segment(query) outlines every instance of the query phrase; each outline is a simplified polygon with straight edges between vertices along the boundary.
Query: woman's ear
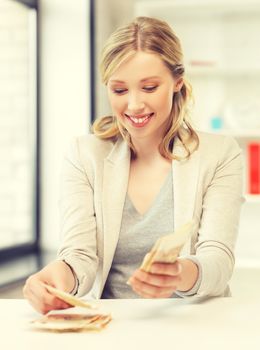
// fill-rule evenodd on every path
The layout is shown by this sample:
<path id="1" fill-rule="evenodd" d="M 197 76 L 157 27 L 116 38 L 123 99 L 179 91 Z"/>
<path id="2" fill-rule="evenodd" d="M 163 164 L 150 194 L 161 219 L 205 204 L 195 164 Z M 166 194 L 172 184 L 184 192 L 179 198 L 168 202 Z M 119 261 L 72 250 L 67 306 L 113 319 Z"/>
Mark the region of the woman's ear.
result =
<path id="1" fill-rule="evenodd" d="M 178 92 L 180 91 L 182 87 L 184 82 L 183 79 L 184 78 L 180 78 L 175 82 L 174 91 L 174 92 Z"/>

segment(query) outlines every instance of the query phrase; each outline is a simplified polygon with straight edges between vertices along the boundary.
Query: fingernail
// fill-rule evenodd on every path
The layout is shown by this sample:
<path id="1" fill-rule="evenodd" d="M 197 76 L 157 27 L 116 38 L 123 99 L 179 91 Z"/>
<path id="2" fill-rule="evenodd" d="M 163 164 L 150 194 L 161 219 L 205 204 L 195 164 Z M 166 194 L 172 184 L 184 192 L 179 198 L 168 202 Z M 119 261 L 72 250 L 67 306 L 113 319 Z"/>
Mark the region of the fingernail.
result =
<path id="1" fill-rule="evenodd" d="M 129 278 L 126 283 L 127 285 L 131 285 L 131 278 Z"/>
<path id="2" fill-rule="evenodd" d="M 152 265 L 150 268 L 150 271 L 148 272 L 153 273 L 157 271 L 155 266 Z"/>
<path id="3" fill-rule="evenodd" d="M 177 274 L 180 274 L 182 271 L 182 265 L 180 264 L 178 264 L 178 269 Z"/>

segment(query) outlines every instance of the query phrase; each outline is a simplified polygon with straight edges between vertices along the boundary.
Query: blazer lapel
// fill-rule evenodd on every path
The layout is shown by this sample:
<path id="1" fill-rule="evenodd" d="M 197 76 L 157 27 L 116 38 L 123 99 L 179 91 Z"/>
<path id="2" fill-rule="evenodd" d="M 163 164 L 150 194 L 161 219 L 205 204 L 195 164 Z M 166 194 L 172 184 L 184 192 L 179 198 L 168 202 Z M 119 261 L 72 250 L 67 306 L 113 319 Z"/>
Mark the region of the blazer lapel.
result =
<path id="1" fill-rule="evenodd" d="M 103 267 L 103 281 L 102 290 L 111 266 L 119 235 L 123 210 L 128 183 L 130 160 L 130 151 L 126 142 L 120 139 L 116 143 L 110 154 L 104 161 L 103 186 L 102 207 L 103 205 L 103 220 L 104 242 Z"/>
<path id="2" fill-rule="evenodd" d="M 196 197 L 198 179 L 199 173 L 199 168 L 200 158 L 198 150 L 195 150 L 192 154 L 189 159 L 185 160 L 175 160 L 172 162 L 173 176 L 173 186 L 174 208 L 174 228 L 176 229 L 194 218 L 194 213 Z M 173 150 L 175 155 L 182 157 L 185 155 L 185 151 L 179 140 L 177 140 Z M 181 255 L 190 254 L 191 239 L 185 245 L 182 250 Z"/>

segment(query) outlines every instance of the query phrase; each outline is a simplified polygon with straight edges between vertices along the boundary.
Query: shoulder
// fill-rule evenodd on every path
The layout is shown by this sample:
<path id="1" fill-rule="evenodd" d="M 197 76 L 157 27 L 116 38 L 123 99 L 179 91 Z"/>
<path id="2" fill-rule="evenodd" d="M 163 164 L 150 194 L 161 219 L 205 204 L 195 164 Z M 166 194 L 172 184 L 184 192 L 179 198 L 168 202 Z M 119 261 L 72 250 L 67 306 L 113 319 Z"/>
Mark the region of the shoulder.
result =
<path id="1" fill-rule="evenodd" d="M 67 156 L 72 159 L 76 159 L 80 162 L 84 164 L 87 162 L 96 163 L 101 162 L 116 150 L 121 150 L 125 142 L 120 138 L 114 142 L 111 140 L 103 140 L 99 138 L 93 134 L 82 135 L 73 137 L 70 143 L 68 151 Z"/>
<path id="2" fill-rule="evenodd" d="M 196 131 L 197 134 L 199 138 L 200 142 L 202 146 L 211 146 L 213 147 L 217 145 L 227 144 L 230 145 L 238 145 L 236 140 L 233 137 L 221 134 L 205 132 L 201 131 Z"/>
<path id="3" fill-rule="evenodd" d="M 239 154 L 241 153 L 241 150 L 237 142 L 233 137 L 225 135 L 205 132 L 200 131 L 196 131 L 197 134 L 199 138 L 199 151 L 203 153 L 208 153 L 218 155 Z"/>
<path id="4" fill-rule="evenodd" d="M 96 136 L 92 134 L 85 134 L 87 135 L 83 135 L 75 136 L 71 139 L 69 147 L 71 150 L 84 156 L 95 155 L 106 156 L 113 149 L 114 145 L 113 141 L 107 140 L 102 140 L 100 139 Z"/>
<path id="5" fill-rule="evenodd" d="M 77 144 L 79 151 L 82 155 L 100 155 L 100 157 L 108 155 L 113 148 L 115 144 L 110 140 L 103 140 L 99 138 L 93 134 L 86 134 L 88 135 L 83 135 L 75 137 L 74 140 Z"/>

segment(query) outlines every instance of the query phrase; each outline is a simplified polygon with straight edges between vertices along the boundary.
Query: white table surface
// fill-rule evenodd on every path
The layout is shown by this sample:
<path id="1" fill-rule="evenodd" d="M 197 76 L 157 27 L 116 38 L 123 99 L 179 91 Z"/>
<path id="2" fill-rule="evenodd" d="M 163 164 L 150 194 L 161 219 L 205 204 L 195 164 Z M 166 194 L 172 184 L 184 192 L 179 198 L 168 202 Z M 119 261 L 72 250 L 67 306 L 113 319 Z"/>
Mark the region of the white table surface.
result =
<path id="1" fill-rule="evenodd" d="M 172 299 L 150 300 L 146 299 L 124 300 L 100 300 L 100 310 L 111 313 L 113 320 L 102 332 L 80 333 L 56 333 L 35 331 L 30 328 L 30 321 L 40 316 L 25 300 L 7 299 L 0 299 L 1 314 L 0 321 L 0 348 L 10 350 L 16 349 L 41 350 L 50 350 L 55 349 L 59 350 L 106 349 L 146 349 L 179 349 L 184 350 L 188 349 L 209 350 L 218 349 L 224 350 L 228 349 L 233 350 L 243 349 L 260 350 L 260 298 L 233 298 L 214 298 L 201 301 L 197 299 Z"/>

